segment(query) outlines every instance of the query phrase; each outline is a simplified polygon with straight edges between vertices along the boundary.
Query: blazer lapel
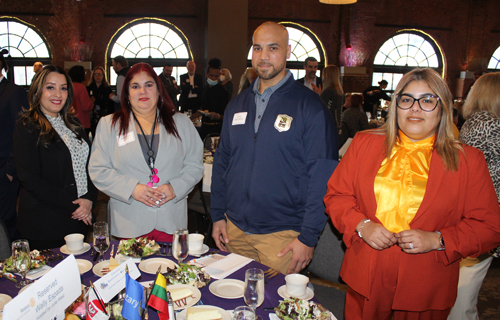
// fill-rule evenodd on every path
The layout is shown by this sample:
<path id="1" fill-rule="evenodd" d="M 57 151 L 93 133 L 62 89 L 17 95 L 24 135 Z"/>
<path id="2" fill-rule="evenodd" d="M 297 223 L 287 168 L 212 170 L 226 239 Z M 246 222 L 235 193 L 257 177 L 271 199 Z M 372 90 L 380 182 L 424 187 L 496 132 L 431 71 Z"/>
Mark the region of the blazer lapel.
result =
<path id="1" fill-rule="evenodd" d="M 442 182 L 444 178 L 446 170 L 442 160 L 437 153 L 438 152 L 434 149 L 432 156 L 426 188 L 425 194 L 421 204 L 417 212 L 410 225 L 412 225 L 428 210 L 434 202 L 436 196 L 440 193 L 439 189 L 443 187 Z"/>

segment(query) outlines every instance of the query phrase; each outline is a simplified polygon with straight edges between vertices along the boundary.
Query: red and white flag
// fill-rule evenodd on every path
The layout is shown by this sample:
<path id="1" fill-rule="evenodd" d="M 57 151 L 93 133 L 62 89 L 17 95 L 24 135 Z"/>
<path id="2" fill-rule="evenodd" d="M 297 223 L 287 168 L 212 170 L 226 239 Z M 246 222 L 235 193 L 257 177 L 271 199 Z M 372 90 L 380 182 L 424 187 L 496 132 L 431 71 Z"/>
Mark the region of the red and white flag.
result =
<path id="1" fill-rule="evenodd" d="M 103 305 L 104 305 L 103 301 L 98 299 L 98 298 L 94 292 L 95 291 L 90 288 L 89 288 L 86 299 L 87 304 L 86 307 L 86 320 L 105 320 L 109 319 L 109 315 L 108 315 L 104 312 Z"/>

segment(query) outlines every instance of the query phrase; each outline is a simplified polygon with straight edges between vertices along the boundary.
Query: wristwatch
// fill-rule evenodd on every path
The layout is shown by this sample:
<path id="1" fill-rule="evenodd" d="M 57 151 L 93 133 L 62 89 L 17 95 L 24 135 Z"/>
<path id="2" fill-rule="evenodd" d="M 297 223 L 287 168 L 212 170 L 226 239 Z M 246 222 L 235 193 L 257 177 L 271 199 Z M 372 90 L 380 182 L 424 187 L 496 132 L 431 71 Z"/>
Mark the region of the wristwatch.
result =
<path id="1" fill-rule="evenodd" d="M 439 239 L 439 243 L 441 247 L 436 250 L 440 251 L 445 250 L 445 244 L 444 239 L 441 232 L 440 231 L 436 231 L 436 233 L 438 233 L 440 237 Z"/>

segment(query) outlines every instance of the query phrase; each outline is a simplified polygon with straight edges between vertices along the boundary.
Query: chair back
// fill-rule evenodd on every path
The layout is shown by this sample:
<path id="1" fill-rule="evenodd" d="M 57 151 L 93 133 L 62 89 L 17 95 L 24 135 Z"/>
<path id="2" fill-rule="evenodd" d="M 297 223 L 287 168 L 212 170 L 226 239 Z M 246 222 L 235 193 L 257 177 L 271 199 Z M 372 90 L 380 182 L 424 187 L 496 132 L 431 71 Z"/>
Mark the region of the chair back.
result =
<path id="1" fill-rule="evenodd" d="M 316 246 L 313 258 L 307 270 L 324 279 L 332 282 L 341 283 L 340 278 L 340 271 L 342 264 L 345 251 L 345 245 L 344 245 L 340 234 L 333 225 L 329 218 Z"/>
<path id="2" fill-rule="evenodd" d="M 203 144 L 204 148 L 208 151 L 212 149 L 213 144 L 212 141 L 213 141 L 212 138 L 219 137 L 220 137 L 220 133 L 210 133 L 212 134 L 208 134 L 203 140 Z M 216 149 L 216 146 L 215 147 Z"/>
<path id="3" fill-rule="evenodd" d="M 3 221 L 0 220 L 0 261 L 4 260 L 10 257 L 11 255 L 11 244 L 9 236 L 6 228 L 3 222 Z"/>

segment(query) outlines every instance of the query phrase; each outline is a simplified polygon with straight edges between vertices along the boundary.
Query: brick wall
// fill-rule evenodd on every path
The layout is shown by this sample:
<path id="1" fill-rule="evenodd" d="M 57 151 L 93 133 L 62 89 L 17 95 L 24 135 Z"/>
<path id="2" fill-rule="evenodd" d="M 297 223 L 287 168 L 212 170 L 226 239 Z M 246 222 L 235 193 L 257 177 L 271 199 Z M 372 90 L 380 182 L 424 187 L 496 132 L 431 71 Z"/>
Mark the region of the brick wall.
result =
<path id="1" fill-rule="evenodd" d="M 442 50 L 446 66 L 446 77 L 455 95 L 460 93 L 458 81 L 460 71 L 468 70 L 485 69 L 492 54 L 500 44 L 500 20 L 498 16 L 500 9 L 500 0 L 360 0 L 354 5 L 341 6 L 321 4 L 316 0 L 249 0 L 248 5 L 248 45 L 251 45 L 251 36 L 256 27 L 267 20 L 296 22 L 312 30 L 323 44 L 329 63 L 341 66 L 346 65 L 346 55 L 350 54 L 359 66 L 367 67 L 368 77 L 363 77 L 363 81 L 356 79 L 345 79 L 346 91 L 361 91 L 370 84 L 373 60 L 379 47 L 399 30 L 407 26 L 422 30 L 436 40 Z M 62 65 L 65 60 L 64 47 L 76 44 L 83 38 L 86 44 L 93 47 L 92 61 L 94 66 L 104 64 L 107 45 L 116 31 L 124 25 L 142 16 L 162 18 L 176 25 L 188 38 L 193 52 L 199 73 L 204 74 L 206 47 L 207 0 L 153 0 L 146 2 L 126 0 L 48 0 L 12 1 L 0 0 L 2 12 L 15 16 L 37 27 L 49 42 L 54 57 L 53 64 Z M 346 41 L 352 44 L 352 50 L 349 54 L 345 48 Z"/>

